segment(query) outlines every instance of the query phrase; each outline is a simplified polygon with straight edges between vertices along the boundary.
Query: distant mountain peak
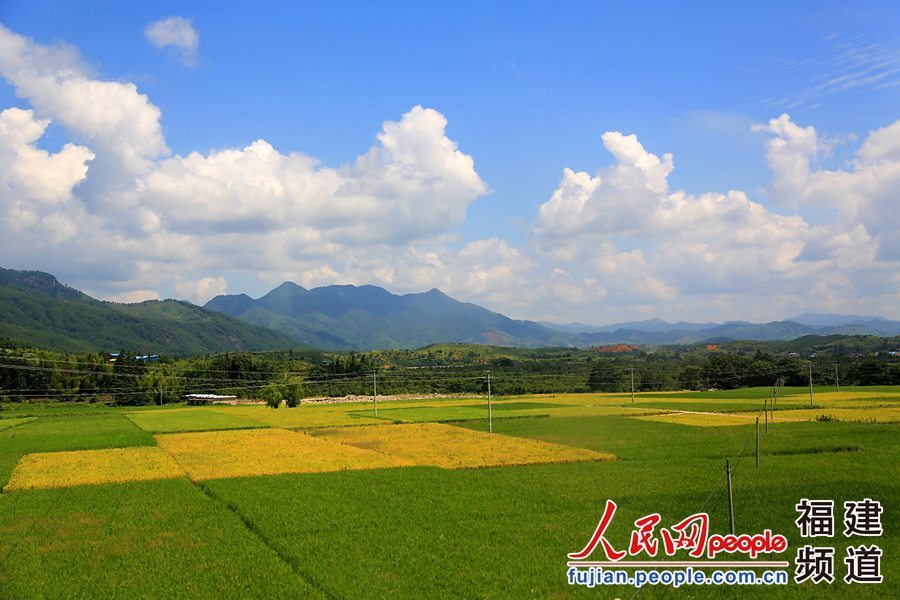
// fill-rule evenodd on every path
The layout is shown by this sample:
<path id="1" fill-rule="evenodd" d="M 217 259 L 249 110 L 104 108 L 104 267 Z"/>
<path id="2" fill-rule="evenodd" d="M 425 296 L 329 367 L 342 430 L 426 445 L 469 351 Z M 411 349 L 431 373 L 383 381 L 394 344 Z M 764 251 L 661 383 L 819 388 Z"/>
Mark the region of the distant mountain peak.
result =
<path id="1" fill-rule="evenodd" d="M 290 281 L 285 281 L 271 291 L 307 291 L 305 288 L 294 282 Z"/>

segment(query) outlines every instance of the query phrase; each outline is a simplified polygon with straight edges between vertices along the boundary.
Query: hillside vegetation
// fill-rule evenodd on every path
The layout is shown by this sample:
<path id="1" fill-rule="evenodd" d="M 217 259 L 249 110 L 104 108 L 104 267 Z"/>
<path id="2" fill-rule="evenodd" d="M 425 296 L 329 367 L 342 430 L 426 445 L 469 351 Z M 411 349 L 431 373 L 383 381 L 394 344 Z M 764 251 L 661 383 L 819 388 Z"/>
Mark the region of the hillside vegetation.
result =
<path id="1" fill-rule="evenodd" d="M 70 352 L 110 351 L 131 350 L 146 353 L 163 353 L 176 356 L 239 350 L 250 351 L 284 348 L 297 345 L 292 339 L 278 332 L 248 324 L 223 314 L 205 310 L 186 302 L 171 300 L 124 304 L 100 301 L 62 284 L 54 277 L 46 273 L 0 269 L 0 338 L 25 345 Z"/>

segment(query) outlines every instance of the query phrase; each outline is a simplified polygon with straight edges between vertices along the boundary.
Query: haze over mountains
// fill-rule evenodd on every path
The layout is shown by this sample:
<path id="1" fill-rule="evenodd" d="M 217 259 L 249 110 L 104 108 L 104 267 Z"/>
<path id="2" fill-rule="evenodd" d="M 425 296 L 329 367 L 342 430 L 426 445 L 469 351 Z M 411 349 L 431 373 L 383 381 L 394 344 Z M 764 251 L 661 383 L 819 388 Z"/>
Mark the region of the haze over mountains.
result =
<path id="1" fill-rule="evenodd" d="M 610 343 L 657 344 L 686 344 L 708 341 L 753 340 L 757 341 L 788 340 L 808 335 L 862 335 L 891 336 L 900 335 L 900 322 L 876 317 L 866 317 L 851 315 L 805 313 L 791 319 L 759 324 L 743 321 L 731 321 L 723 323 L 695 323 L 685 322 L 669 323 L 657 319 L 600 326 L 593 326 L 575 323 L 562 325 L 542 322 L 544 326 L 573 334 L 584 346 Z"/>
<path id="2" fill-rule="evenodd" d="M 439 342 L 451 342 L 522 346 L 574 345 L 583 347 L 607 343 L 670 344 L 694 343 L 706 340 L 746 339 L 751 340 L 786 340 L 808 335 L 900 335 L 900 323 L 876 317 L 806 314 L 791 320 L 760 324 L 738 321 L 723 323 L 667 323 L 658 319 L 615 324 L 601 327 L 579 324 L 564 325 L 511 319 L 473 304 L 458 302 L 436 289 L 423 293 L 398 296 L 376 286 L 334 285 L 309 290 L 290 282 L 285 282 L 256 301 L 245 294 L 219 296 L 206 303 L 205 308 L 222 312 L 256 325 L 278 329 L 303 344 L 323 348 L 369 349 L 418 347 Z"/>
<path id="3" fill-rule="evenodd" d="M 351 350 L 415 348 L 437 343 L 469 343 L 526 347 L 571 345 L 582 347 L 618 343 L 654 345 L 741 340 L 787 340 L 808 335 L 900 335 L 900 322 L 857 315 L 806 313 L 788 320 L 761 324 L 738 321 L 722 323 L 669 323 L 656 319 L 597 326 L 574 323 L 564 325 L 512 319 L 471 303 L 460 302 L 435 289 L 423 293 L 396 295 L 376 286 L 335 285 L 308 289 L 287 281 L 256 300 L 244 294 L 216 296 L 202 308 L 187 302 L 170 300 L 123 304 L 97 300 L 65 285 L 48 273 L 0 269 L 0 337 L 29 345 L 66 351 L 135 350 L 180 355 L 241 350 L 254 351 L 295 347 L 312 347 L 327 350 Z"/>

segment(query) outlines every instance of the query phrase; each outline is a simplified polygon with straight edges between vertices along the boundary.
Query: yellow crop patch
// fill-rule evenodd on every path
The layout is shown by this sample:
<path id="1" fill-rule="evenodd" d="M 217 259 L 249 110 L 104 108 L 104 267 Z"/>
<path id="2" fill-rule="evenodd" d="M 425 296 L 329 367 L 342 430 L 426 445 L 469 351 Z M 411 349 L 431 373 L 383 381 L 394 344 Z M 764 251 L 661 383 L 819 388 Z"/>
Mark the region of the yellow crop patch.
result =
<path id="1" fill-rule="evenodd" d="M 816 391 L 814 394 L 814 399 L 816 402 L 825 401 L 832 401 L 839 402 L 857 400 L 883 399 L 893 397 L 900 402 L 900 394 L 893 392 L 855 391 L 831 392 L 826 392 Z M 800 397 L 807 396 L 805 394 Z"/>
<path id="2" fill-rule="evenodd" d="M 776 421 L 788 419 L 803 420 L 815 420 L 821 417 L 829 418 L 836 421 L 851 422 L 895 423 L 900 421 L 900 408 L 887 407 L 867 408 L 858 407 L 856 408 L 834 408 L 802 409 L 776 412 Z"/>
<path id="3" fill-rule="evenodd" d="M 675 412 L 671 413 L 643 416 L 636 416 L 635 419 L 660 422 L 704 427 L 713 426 L 724 426 L 745 425 L 755 423 L 755 415 L 704 413 Z"/>
<path id="4" fill-rule="evenodd" d="M 615 460 L 614 455 L 535 440 L 482 432 L 435 423 L 421 423 L 370 427 L 349 427 L 317 431 L 316 435 L 361 448 L 381 452 L 410 461 L 423 466 L 436 466 L 450 469 L 565 462 L 607 460 Z"/>
<path id="5" fill-rule="evenodd" d="M 19 461 L 5 490 L 66 487 L 81 485 L 175 478 L 184 476 L 184 472 L 166 452 L 156 447 L 132 447 L 126 448 L 27 454 Z"/>
<path id="6" fill-rule="evenodd" d="M 410 461 L 284 429 L 258 429 L 177 434 L 161 434 L 156 436 L 159 445 L 173 456 L 193 480 L 201 480 L 245 476 L 385 468 L 411 465 Z"/>

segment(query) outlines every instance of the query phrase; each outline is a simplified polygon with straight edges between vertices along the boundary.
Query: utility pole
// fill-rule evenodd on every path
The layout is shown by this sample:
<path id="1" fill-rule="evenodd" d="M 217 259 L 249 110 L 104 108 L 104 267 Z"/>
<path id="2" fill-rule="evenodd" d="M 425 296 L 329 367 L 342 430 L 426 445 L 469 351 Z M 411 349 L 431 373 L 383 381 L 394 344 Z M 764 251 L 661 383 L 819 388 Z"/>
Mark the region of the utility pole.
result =
<path id="1" fill-rule="evenodd" d="M 634 376 L 634 369 L 633 364 L 630 369 L 631 373 L 631 402 L 633 403 L 635 400 Z"/>
<path id="2" fill-rule="evenodd" d="M 490 371 L 488 371 L 487 376 L 488 403 L 489 413 L 489 433 L 492 433 L 492 403 L 491 386 L 491 382 Z"/>
<path id="3" fill-rule="evenodd" d="M 774 402 L 772 408 L 772 416 L 774 419 L 774 409 L 777 405 L 783 385 L 783 378 L 779 377 L 776 382 L 776 389 L 774 398 Z"/>
<path id="4" fill-rule="evenodd" d="M 734 520 L 733 499 L 731 474 L 732 472 L 730 464 L 730 459 L 726 458 L 727 489 L 728 495 L 729 517 L 730 532 L 733 536 L 735 531 Z"/>
<path id="5" fill-rule="evenodd" d="M 377 417 L 377 371 L 373 369 L 373 396 L 374 416 Z"/>
<path id="6" fill-rule="evenodd" d="M 756 468 L 759 468 L 760 460 L 760 435 L 759 422 L 759 418 L 757 415 L 756 420 Z"/>
<path id="7" fill-rule="evenodd" d="M 162 406 L 163 404 L 163 393 L 162 386 L 160 386 L 159 389 L 159 405 Z"/>
<path id="8" fill-rule="evenodd" d="M 835 371 L 835 377 L 836 391 L 840 393 L 839 374 L 839 365 L 838 363 L 834 363 Z"/>
<path id="9" fill-rule="evenodd" d="M 809 375 L 809 385 L 810 407 L 814 406 L 813 405 L 813 392 L 812 369 L 812 360 L 808 361 Z"/>

